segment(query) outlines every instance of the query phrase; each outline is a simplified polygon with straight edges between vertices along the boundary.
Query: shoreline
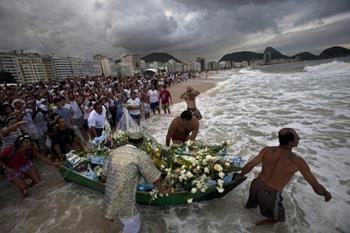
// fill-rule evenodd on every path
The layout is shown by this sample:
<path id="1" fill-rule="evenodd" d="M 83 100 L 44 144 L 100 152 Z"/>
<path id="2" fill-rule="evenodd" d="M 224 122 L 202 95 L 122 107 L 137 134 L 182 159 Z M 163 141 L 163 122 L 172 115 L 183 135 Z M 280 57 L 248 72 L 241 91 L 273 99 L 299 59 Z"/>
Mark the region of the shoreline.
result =
<path id="1" fill-rule="evenodd" d="M 209 75 L 208 78 L 200 78 L 192 79 L 178 83 L 175 84 L 167 88 L 170 93 L 171 93 L 173 104 L 175 104 L 185 101 L 181 99 L 180 98 L 181 94 L 185 92 L 187 86 L 192 86 L 193 88 L 201 93 L 204 93 L 213 88 L 217 86 L 215 85 L 220 81 L 210 78 L 211 75 Z"/>

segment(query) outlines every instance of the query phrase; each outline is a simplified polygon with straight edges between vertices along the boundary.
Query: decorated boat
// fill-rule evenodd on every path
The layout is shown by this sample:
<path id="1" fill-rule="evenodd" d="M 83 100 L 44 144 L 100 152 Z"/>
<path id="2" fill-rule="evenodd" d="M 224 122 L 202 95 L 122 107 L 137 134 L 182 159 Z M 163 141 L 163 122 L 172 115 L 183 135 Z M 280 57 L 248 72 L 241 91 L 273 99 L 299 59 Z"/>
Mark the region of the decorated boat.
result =
<path id="1" fill-rule="evenodd" d="M 168 195 L 162 195 L 154 188 L 152 184 L 143 183 L 139 183 L 137 188 L 136 201 L 141 204 L 161 206 L 183 204 L 207 200 L 222 197 L 231 191 L 244 180 L 235 181 L 233 173 L 241 169 L 241 158 L 228 158 L 227 153 L 227 149 L 230 143 L 224 142 L 220 144 L 211 145 L 200 141 L 189 141 L 180 145 L 173 145 L 169 148 L 164 148 L 152 137 L 148 135 L 144 135 L 143 145 L 139 148 L 150 156 L 157 168 L 161 171 L 164 184 L 172 190 Z M 105 188 L 104 183 L 108 175 L 107 166 L 109 157 L 118 155 L 110 155 L 110 148 L 116 148 L 128 143 L 128 137 L 126 132 L 120 130 L 108 135 L 104 135 L 98 138 L 95 138 L 93 142 L 94 146 L 80 151 L 72 151 L 66 154 L 67 161 L 59 170 L 65 180 L 82 185 L 103 193 Z"/>
<path id="2" fill-rule="evenodd" d="M 245 177 L 238 181 L 234 181 L 234 173 L 223 185 L 224 191 L 220 193 L 217 189 L 215 184 L 208 187 L 205 192 L 199 192 L 193 193 L 189 191 L 180 191 L 167 194 L 169 195 L 158 196 L 157 198 L 153 198 L 150 191 L 144 191 L 138 190 L 136 193 L 136 200 L 138 204 L 161 206 L 176 205 L 187 204 L 190 199 L 194 202 L 204 201 L 222 197 L 233 190 L 237 186 L 243 182 L 247 178 Z M 77 184 L 81 185 L 99 192 L 104 193 L 105 184 L 99 181 L 93 180 L 86 177 L 64 165 L 59 168 L 59 171 L 65 180 Z"/>

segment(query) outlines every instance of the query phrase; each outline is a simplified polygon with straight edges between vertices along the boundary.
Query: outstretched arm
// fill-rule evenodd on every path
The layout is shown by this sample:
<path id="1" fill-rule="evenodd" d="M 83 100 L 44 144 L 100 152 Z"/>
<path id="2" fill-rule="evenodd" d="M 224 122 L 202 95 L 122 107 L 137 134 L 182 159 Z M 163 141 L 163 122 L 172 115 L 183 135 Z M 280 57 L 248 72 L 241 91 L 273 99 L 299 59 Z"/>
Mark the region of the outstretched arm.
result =
<path id="1" fill-rule="evenodd" d="M 240 174 L 236 175 L 236 180 L 238 180 L 242 178 L 253 169 L 253 168 L 261 163 L 263 159 L 263 157 L 267 148 L 263 148 L 256 157 L 245 165 L 242 169 Z"/>
<path id="2" fill-rule="evenodd" d="M 170 146 L 170 142 L 171 138 L 175 132 L 176 125 L 175 120 L 173 120 L 168 129 L 168 131 L 166 137 L 166 146 Z"/>
<path id="3" fill-rule="evenodd" d="M 194 125 L 194 127 L 192 131 L 190 136 L 190 140 L 195 140 L 199 130 L 199 121 L 197 120 L 195 120 Z"/>
<path id="4" fill-rule="evenodd" d="M 54 162 L 49 159 L 39 152 L 38 150 L 34 149 L 33 150 L 33 155 L 42 161 L 49 165 L 58 166 L 62 164 L 63 163 L 58 162 Z"/>
<path id="5" fill-rule="evenodd" d="M 321 195 L 319 196 L 324 196 L 325 200 L 325 201 L 329 201 L 332 197 L 330 193 L 320 184 L 312 173 L 310 168 L 308 164 L 301 158 L 299 158 L 298 164 L 299 170 L 305 179 L 311 186 L 316 194 Z"/>

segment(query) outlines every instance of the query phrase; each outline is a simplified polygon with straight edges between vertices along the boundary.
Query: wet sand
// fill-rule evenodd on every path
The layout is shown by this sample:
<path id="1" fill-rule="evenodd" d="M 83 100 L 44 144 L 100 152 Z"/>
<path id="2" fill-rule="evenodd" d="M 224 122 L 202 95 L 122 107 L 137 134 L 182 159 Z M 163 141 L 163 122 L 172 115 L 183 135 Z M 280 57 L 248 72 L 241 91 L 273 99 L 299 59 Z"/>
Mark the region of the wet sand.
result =
<path id="1" fill-rule="evenodd" d="M 210 89 L 215 87 L 216 80 L 204 78 L 198 78 L 196 79 L 190 79 L 190 80 L 173 85 L 169 88 L 168 89 L 170 92 L 172 96 L 173 102 L 173 104 L 183 101 L 184 100 L 180 99 L 181 94 L 186 91 L 186 87 L 188 86 L 192 86 L 195 90 L 197 90 L 202 93 Z"/>
<path id="2" fill-rule="evenodd" d="M 41 183 L 29 190 L 30 194 L 27 198 L 22 199 L 16 187 L 4 179 L 0 177 L 0 232 L 13 233 L 45 232 L 54 233 L 67 232 L 86 233 L 119 232 L 122 228 L 122 224 L 117 220 L 112 223 L 104 218 L 102 211 L 103 194 L 75 184 L 65 182 L 56 168 L 45 165 L 39 161 L 35 161 L 35 165 L 38 169 L 42 179 Z M 162 212 L 156 207 L 139 205 L 138 208 L 141 214 L 142 226 L 141 232 L 157 232 L 162 233 L 167 232 L 165 223 L 162 217 Z M 215 87 L 216 80 L 202 78 L 198 78 L 173 85 L 169 89 L 173 97 L 173 103 L 177 103 L 181 101 L 179 97 L 185 90 L 188 85 L 201 92 L 208 90 Z"/>

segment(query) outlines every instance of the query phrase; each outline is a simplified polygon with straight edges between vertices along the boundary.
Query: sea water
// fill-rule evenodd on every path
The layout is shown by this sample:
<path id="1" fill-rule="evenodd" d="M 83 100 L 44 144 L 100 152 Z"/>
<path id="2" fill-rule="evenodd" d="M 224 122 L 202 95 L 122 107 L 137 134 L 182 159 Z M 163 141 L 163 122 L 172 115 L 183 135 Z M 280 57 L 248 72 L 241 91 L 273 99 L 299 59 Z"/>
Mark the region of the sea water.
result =
<path id="1" fill-rule="evenodd" d="M 272 226 L 254 226 L 254 222 L 263 218 L 257 210 L 245 210 L 244 206 L 251 180 L 260 172 L 260 167 L 255 168 L 248 176 L 248 180 L 223 198 L 207 202 L 194 204 L 190 207 L 167 208 L 159 217 L 163 218 L 168 232 L 223 232 L 350 232 L 350 87 L 350 59 L 330 60 L 294 63 L 226 71 L 215 74 L 212 78 L 220 80 L 216 87 L 200 95 L 197 100 L 197 106 L 203 116 L 197 138 L 215 144 L 229 139 L 233 144 L 229 151 L 232 155 L 241 155 L 247 162 L 258 154 L 264 146 L 278 146 L 277 131 L 284 127 L 295 128 L 301 138 L 300 142 L 295 152 L 306 160 L 317 179 L 331 192 L 333 199 L 326 203 L 322 197 L 315 194 L 299 172 L 294 176 L 283 192 L 284 204 L 286 211 L 286 222 Z M 150 130 L 160 142 L 165 143 L 165 135 L 171 119 L 187 108 L 183 102 L 172 106 L 173 115 L 166 117 L 162 116 L 147 123 Z"/>
<path id="2" fill-rule="evenodd" d="M 253 222 L 262 219 L 257 210 L 245 210 L 244 205 L 248 196 L 248 189 L 251 181 L 260 171 L 259 166 L 248 174 L 247 180 L 223 198 L 176 207 L 137 206 L 141 213 L 142 227 L 141 232 L 197 233 L 262 232 L 316 232 L 350 232 L 350 141 L 350 58 L 341 60 L 328 60 L 265 66 L 248 69 L 221 71 L 208 78 L 208 82 L 217 82 L 217 86 L 209 91 L 201 94 L 197 99 L 197 106 L 203 114 L 198 139 L 213 143 L 229 140 L 234 144 L 227 152 L 231 155 L 240 155 L 245 161 L 249 161 L 265 146 L 278 146 L 277 131 L 283 127 L 291 127 L 296 129 L 301 138 L 299 145 L 294 151 L 306 160 L 318 180 L 332 193 L 333 199 L 326 203 L 321 196 L 317 196 L 298 172 L 283 191 L 284 204 L 286 211 L 286 222 L 270 226 L 255 226 Z M 0 179 L 0 232 L 15 233 L 50 232 L 48 233 L 68 232 L 91 233 L 108 232 L 110 221 L 104 220 L 102 210 L 103 194 L 75 184 L 65 182 L 56 169 L 40 164 L 36 164 L 43 179 L 41 183 L 30 190 L 30 196 L 23 201 L 13 184 Z M 152 116 L 150 120 L 142 122 L 158 140 L 164 145 L 167 129 L 172 119 L 186 109 L 184 102 L 171 106 L 172 115 Z"/>

